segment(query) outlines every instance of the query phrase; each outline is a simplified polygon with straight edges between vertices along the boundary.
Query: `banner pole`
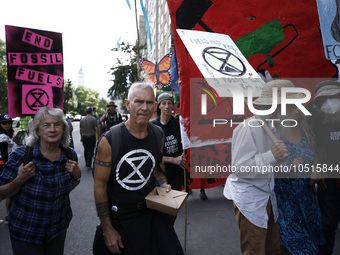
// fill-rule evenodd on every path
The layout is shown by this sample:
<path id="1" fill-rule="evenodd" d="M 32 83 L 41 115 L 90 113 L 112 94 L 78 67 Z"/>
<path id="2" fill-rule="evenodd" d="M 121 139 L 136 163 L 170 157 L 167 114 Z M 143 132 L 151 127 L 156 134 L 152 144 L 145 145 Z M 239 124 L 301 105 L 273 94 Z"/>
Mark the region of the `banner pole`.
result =
<path id="1" fill-rule="evenodd" d="M 262 123 L 263 123 L 262 127 L 265 132 L 270 138 L 272 142 L 274 142 L 278 140 L 274 134 L 270 129 L 266 121 L 259 115 L 255 115 L 255 118 Z M 288 158 L 288 153 L 284 153 L 282 156 L 285 158 Z"/>
<path id="2" fill-rule="evenodd" d="M 186 198 L 185 205 L 185 226 L 184 243 L 184 253 L 186 253 L 186 249 L 187 233 L 187 200 Z M 187 192 L 189 191 L 189 187 L 187 187 L 187 177 L 186 179 L 187 172 L 187 168 L 185 168 L 184 171 L 184 188 Z M 185 157 L 185 152 L 183 152 L 183 157 Z"/>

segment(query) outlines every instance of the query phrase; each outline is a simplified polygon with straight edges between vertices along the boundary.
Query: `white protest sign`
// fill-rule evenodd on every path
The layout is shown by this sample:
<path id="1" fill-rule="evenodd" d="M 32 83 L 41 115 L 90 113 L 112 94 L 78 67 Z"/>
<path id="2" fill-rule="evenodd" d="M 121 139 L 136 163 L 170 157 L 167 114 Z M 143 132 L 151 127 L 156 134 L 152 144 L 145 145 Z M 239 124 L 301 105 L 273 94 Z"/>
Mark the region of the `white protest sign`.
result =
<path id="1" fill-rule="evenodd" d="M 340 20 L 339 18 L 340 2 L 335 0 L 317 0 L 317 4 L 320 22 L 322 36 L 325 54 L 327 59 L 331 60 L 334 59 L 340 59 Z"/>
<path id="2" fill-rule="evenodd" d="M 240 51 L 232 40 L 228 35 L 190 30 L 176 29 L 180 37 L 203 76 L 207 80 L 208 84 L 216 90 L 221 97 L 231 97 L 233 94 L 229 91 L 232 89 L 242 91 L 244 96 L 247 96 L 248 89 L 252 89 L 254 98 L 260 96 L 264 83 L 264 82 Z"/>

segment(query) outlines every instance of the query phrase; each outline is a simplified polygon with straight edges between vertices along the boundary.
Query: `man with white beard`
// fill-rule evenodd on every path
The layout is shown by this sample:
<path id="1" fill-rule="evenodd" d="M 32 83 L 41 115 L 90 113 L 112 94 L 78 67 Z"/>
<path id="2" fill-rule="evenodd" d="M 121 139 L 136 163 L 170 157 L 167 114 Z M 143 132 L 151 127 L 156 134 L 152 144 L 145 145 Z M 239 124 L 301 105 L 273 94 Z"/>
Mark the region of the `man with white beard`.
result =
<path id="1" fill-rule="evenodd" d="M 340 166 L 340 92 L 340 83 L 335 80 L 329 80 L 321 83 L 317 86 L 314 101 L 314 107 L 316 109 L 312 116 L 312 128 L 316 135 L 319 160 L 320 164 L 328 164 L 326 166 L 328 170 L 327 175 L 323 173 L 325 178 L 318 184 L 318 198 L 320 206 L 322 218 L 322 223 L 326 240 L 326 244 L 320 247 L 321 254 L 332 254 L 333 250 L 336 230 L 338 226 L 340 218 Z M 330 173 L 331 168 L 334 170 Z"/>

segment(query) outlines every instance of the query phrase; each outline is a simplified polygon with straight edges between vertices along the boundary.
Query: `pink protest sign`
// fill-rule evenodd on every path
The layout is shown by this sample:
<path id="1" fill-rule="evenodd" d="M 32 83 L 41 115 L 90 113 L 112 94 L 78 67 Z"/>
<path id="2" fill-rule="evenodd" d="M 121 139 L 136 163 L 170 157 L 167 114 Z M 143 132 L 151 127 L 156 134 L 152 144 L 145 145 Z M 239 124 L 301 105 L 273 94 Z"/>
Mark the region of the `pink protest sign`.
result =
<path id="1" fill-rule="evenodd" d="M 41 35 L 33 32 L 27 29 L 26 28 L 22 39 L 23 42 L 26 42 L 40 48 L 48 50 L 52 50 L 51 49 L 53 43 L 53 41 L 52 39 Z"/>
<path id="2" fill-rule="evenodd" d="M 24 66 L 29 65 L 27 66 L 36 65 L 58 65 L 63 63 L 62 58 L 62 54 L 60 53 L 8 53 L 8 65 L 16 65 L 14 66 L 22 65 Z"/>
<path id="3" fill-rule="evenodd" d="M 18 68 L 17 69 L 16 76 L 15 78 L 19 80 L 27 81 L 41 84 L 45 84 L 57 87 L 62 87 L 63 83 L 62 85 L 63 78 L 62 76 L 52 75 L 47 73 L 41 72 L 26 68 L 20 67 Z"/>
<path id="4" fill-rule="evenodd" d="M 31 85 L 23 85 L 22 88 L 22 114 L 33 114 L 42 107 L 45 106 L 49 107 L 53 107 L 53 95 L 52 88 L 51 86 Z"/>
<path id="5" fill-rule="evenodd" d="M 60 33 L 35 29 L 11 26 L 5 25 L 6 35 L 6 41 L 7 61 L 9 114 L 11 117 L 36 114 L 34 113 L 43 106 L 63 108 L 63 65 L 62 42 L 62 34 Z"/>

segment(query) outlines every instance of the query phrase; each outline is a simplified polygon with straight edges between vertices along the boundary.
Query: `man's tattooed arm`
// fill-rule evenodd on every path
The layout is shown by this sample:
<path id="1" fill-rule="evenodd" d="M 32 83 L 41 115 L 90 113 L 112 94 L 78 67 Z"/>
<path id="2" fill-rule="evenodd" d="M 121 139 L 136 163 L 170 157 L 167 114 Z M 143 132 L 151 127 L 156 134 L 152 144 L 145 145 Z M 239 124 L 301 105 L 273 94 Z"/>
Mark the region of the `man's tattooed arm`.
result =
<path id="1" fill-rule="evenodd" d="M 103 167 L 110 167 L 111 169 L 112 163 L 113 162 L 108 162 L 100 160 L 96 157 L 95 160 L 95 164 Z M 97 149 L 97 154 L 98 156 L 102 155 L 102 149 L 99 145 Z"/>
<path id="2" fill-rule="evenodd" d="M 96 158 L 95 160 L 95 164 L 103 167 L 110 167 L 111 169 L 112 163 L 113 162 L 108 162 L 102 161 Z"/>
<path id="3" fill-rule="evenodd" d="M 101 220 L 106 218 L 110 217 L 109 204 L 108 202 L 104 202 L 96 204 L 96 207 L 98 216 Z"/>
<path id="4" fill-rule="evenodd" d="M 154 174 L 156 181 L 156 185 L 160 187 L 161 187 L 165 184 L 167 184 L 167 180 L 165 174 L 165 173 L 161 167 L 159 166 L 161 165 L 156 165 L 155 169 L 154 170 Z"/>

